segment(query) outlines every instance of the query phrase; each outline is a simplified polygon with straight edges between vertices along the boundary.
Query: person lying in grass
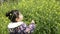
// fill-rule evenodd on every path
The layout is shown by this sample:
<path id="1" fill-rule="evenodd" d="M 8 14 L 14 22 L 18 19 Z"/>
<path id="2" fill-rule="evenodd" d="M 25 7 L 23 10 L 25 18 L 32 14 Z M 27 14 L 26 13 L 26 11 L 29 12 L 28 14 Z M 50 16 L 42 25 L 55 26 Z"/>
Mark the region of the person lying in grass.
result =
<path id="1" fill-rule="evenodd" d="M 22 21 L 23 19 L 23 15 L 18 11 L 20 10 L 12 10 L 6 13 L 6 17 L 8 17 L 11 21 L 8 25 L 8 29 L 10 34 L 32 34 L 32 33 L 34 30 L 36 26 L 35 27 L 35 22 L 32 20 L 31 24 L 29 26 L 25 25 L 27 24 Z"/>

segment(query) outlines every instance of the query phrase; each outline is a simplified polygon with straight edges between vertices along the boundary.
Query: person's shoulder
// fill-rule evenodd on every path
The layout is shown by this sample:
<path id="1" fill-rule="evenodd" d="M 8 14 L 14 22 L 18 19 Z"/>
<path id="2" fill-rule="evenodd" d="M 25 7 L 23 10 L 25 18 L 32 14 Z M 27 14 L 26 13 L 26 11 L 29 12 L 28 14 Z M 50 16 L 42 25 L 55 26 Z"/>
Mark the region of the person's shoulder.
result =
<path id="1" fill-rule="evenodd" d="M 21 25 L 22 24 L 24 23 L 22 22 L 12 23 L 12 22 L 8 24 L 8 28 L 15 28 Z"/>

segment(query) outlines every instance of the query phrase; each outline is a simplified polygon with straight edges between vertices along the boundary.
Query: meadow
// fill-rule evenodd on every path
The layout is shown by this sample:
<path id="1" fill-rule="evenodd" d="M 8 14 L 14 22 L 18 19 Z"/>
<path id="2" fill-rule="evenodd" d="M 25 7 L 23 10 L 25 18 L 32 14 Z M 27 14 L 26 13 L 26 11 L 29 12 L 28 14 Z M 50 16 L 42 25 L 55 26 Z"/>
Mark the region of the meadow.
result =
<path id="1" fill-rule="evenodd" d="M 16 1 L 9 0 L 9 2 L 6 1 L 0 4 L 0 34 L 9 34 L 9 32 L 7 26 L 9 22 L 10 24 L 10 20 L 5 16 L 6 12 L 10 11 L 8 10 L 12 10 L 16 9 L 20 11 L 23 15 L 24 16 L 24 20 L 23 20 L 27 25 L 30 24 L 31 20 L 34 19 L 36 23 L 36 28 L 33 34 L 60 34 L 60 0 L 17 0 L 19 1 L 15 0 Z"/>

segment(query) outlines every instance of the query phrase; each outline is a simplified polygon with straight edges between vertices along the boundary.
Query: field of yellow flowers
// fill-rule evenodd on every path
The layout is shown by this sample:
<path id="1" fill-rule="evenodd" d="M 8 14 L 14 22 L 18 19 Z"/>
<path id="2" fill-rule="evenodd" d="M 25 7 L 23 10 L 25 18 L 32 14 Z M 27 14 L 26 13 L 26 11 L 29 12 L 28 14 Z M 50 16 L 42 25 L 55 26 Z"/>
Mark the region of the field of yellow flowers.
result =
<path id="1" fill-rule="evenodd" d="M 21 11 L 20 12 L 24 15 L 24 20 L 22 20 L 28 24 L 30 24 L 31 20 L 34 19 L 36 23 L 36 28 L 33 34 L 60 34 L 60 0 L 20 0 L 16 2 L 17 1 L 12 1 L 12 0 L 8 2 L 6 2 L 6 1 L 1 4 L 0 5 L 0 34 L 8 34 L 9 33 L 8 30 L 7 26 L 10 21 L 5 15 L 7 11 L 8 12 L 10 10 L 16 9 Z"/>

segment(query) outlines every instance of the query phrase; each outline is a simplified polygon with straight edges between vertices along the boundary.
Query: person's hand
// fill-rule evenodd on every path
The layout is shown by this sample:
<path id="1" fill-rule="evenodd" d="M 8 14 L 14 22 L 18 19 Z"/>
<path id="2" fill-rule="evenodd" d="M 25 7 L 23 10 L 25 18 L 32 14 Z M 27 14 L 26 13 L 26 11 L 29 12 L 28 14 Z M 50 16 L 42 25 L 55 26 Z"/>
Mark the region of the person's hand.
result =
<path id="1" fill-rule="evenodd" d="M 33 20 L 30 22 L 35 24 L 35 21 Z"/>

